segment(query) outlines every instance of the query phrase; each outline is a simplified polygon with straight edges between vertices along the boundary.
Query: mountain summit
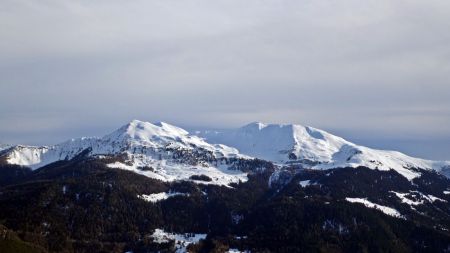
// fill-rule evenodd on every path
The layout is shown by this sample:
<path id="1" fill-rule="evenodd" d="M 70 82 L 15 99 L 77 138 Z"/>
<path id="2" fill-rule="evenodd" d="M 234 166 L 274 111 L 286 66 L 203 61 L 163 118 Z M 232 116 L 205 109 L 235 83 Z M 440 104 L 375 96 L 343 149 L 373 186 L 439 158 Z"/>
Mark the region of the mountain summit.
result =
<path id="1" fill-rule="evenodd" d="M 82 154 L 87 157 L 110 161 L 108 167 L 130 170 L 143 175 L 165 181 L 181 180 L 188 179 L 195 175 L 204 175 L 208 177 L 208 182 L 215 184 L 227 184 L 246 180 L 246 174 L 236 169 L 234 162 L 251 159 L 247 156 L 241 155 L 236 149 L 219 144 L 209 144 L 199 137 L 190 134 L 185 130 L 163 122 L 155 124 L 134 120 L 115 131 L 101 138 L 84 138 L 73 139 L 57 145 L 38 147 L 18 145 L 5 150 L 0 154 L 7 163 L 25 166 L 36 169 L 57 161 L 70 160 Z"/>
<path id="2" fill-rule="evenodd" d="M 342 167 L 353 167 L 364 166 L 372 169 L 385 170 L 394 170 L 410 180 L 421 175 L 417 169 L 424 169 L 429 170 L 433 169 L 440 172 L 446 173 L 450 167 L 450 162 L 442 162 L 413 158 L 399 152 L 393 151 L 377 150 L 354 144 L 342 138 L 312 127 L 292 124 L 267 124 L 259 122 L 255 122 L 234 130 L 224 131 L 206 131 L 199 134 L 209 142 L 214 143 L 220 143 L 237 148 L 242 153 L 247 155 L 276 163 L 282 165 L 296 165 L 303 168 L 316 169 L 328 169 Z"/>

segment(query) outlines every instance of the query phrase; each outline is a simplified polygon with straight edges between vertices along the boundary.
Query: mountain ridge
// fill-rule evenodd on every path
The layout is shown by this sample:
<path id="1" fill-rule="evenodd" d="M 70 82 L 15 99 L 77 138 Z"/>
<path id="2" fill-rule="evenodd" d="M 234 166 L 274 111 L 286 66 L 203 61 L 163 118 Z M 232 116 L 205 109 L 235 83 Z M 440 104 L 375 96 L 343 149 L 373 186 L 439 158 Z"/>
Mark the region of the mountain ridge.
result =
<path id="1" fill-rule="evenodd" d="M 305 168 L 320 169 L 327 169 L 339 167 L 352 167 L 365 166 L 373 169 L 386 170 L 394 169 L 410 180 L 420 175 L 418 172 L 409 170 L 412 168 L 435 170 L 439 172 L 447 170 L 450 165 L 450 161 L 435 161 L 411 157 L 397 151 L 383 150 L 374 149 L 355 144 L 325 131 L 312 127 L 295 124 L 270 124 L 259 122 L 254 122 L 240 128 L 226 131 L 208 131 L 198 133 L 209 142 L 218 142 L 235 147 L 242 153 L 251 156 L 281 164 L 297 164 Z"/>
<path id="2" fill-rule="evenodd" d="M 271 162 L 280 167 L 289 166 L 295 166 L 301 169 L 328 169 L 342 167 L 357 167 L 362 166 L 379 170 L 394 170 L 410 180 L 420 176 L 420 170 L 434 170 L 450 177 L 450 161 L 434 161 L 411 157 L 396 151 L 378 150 L 358 145 L 322 130 L 312 127 L 295 124 L 270 124 L 259 122 L 254 122 L 233 130 L 223 131 L 205 131 L 192 134 L 181 128 L 164 122 L 152 123 L 137 120 L 133 120 L 115 131 L 102 137 L 85 137 L 74 139 L 52 146 L 33 147 L 20 145 L 9 146 L 1 151 L 7 163 L 31 167 L 35 169 L 56 161 L 71 159 L 84 150 L 90 149 L 89 155 L 98 158 L 109 156 L 124 155 L 128 158 L 108 165 L 112 167 L 130 170 L 163 180 L 171 180 L 180 179 L 175 175 L 166 175 L 167 170 L 173 170 L 174 166 L 179 168 L 172 173 L 182 173 L 194 166 L 215 169 L 222 172 L 227 171 L 231 168 L 230 161 L 259 159 Z M 143 172 L 140 167 L 160 168 L 159 172 L 149 171 Z M 242 173 L 237 181 L 246 179 Z M 226 182 L 237 182 L 231 179 Z M 190 176 L 199 173 L 189 173 Z"/>
<path id="3" fill-rule="evenodd" d="M 235 169 L 235 162 L 242 160 L 250 160 L 246 156 L 240 155 L 236 149 L 218 144 L 212 145 L 180 128 L 164 123 L 153 124 L 148 122 L 134 120 L 115 131 L 100 138 L 94 137 L 90 138 L 86 137 L 71 140 L 52 146 L 35 147 L 29 146 L 15 146 L 9 149 L 3 156 L 7 163 L 30 167 L 34 170 L 54 162 L 64 160 L 69 160 L 88 149 L 88 156 L 100 159 L 113 160 L 112 162 L 108 162 L 108 166 L 128 170 L 164 181 L 185 180 L 194 175 L 206 175 L 212 180 L 208 183 L 222 184 L 226 185 L 246 180 L 246 173 Z"/>

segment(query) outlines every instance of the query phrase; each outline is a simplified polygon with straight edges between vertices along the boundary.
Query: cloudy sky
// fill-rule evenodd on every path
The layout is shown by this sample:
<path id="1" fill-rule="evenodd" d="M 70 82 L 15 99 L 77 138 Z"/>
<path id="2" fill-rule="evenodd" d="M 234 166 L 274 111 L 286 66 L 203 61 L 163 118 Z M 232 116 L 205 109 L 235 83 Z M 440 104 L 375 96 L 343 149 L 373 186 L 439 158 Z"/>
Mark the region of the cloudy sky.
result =
<path id="1" fill-rule="evenodd" d="M 196 1 L 148 0 L 1 0 L 0 5 L 0 143 L 53 144 L 72 137 L 102 135 L 134 119 L 150 121 L 165 121 L 188 128 L 232 128 L 254 121 L 304 124 L 327 130 L 353 141 L 373 147 L 397 149 L 412 155 L 428 158 L 450 160 L 450 32 L 450 0 L 344 0 L 340 1 L 322 0 L 213 0 Z"/>

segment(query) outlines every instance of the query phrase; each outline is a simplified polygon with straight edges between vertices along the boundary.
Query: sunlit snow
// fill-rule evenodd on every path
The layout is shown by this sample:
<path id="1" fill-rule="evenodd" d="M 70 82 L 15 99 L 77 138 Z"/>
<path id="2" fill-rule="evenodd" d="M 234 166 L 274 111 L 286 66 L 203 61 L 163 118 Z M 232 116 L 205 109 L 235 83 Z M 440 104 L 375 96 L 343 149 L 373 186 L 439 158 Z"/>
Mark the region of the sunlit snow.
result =
<path id="1" fill-rule="evenodd" d="M 410 157 L 399 152 L 393 151 L 377 150 L 357 145 L 326 132 L 315 128 L 298 125 L 293 125 L 267 124 L 256 122 L 235 130 L 225 131 L 206 131 L 198 133 L 211 143 L 222 143 L 237 148 L 240 152 L 244 154 L 273 162 L 280 165 L 291 164 L 298 164 L 305 168 L 318 169 L 327 169 L 343 167 L 353 167 L 364 166 L 372 169 L 376 169 L 385 171 L 390 170 L 394 170 L 410 180 L 420 176 L 420 173 L 410 168 L 420 168 L 429 170 L 433 169 L 440 171 L 446 165 L 450 165 L 450 162 L 442 162 L 432 161 Z"/>
<path id="2" fill-rule="evenodd" d="M 183 253 L 187 252 L 187 247 L 188 245 L 197 243 L 201 240 L 206 238 L 207 234 L 198 234 L 190 233 L 178 234 L 165 232 L 164 230 L 160 229 L 155 229 L 154 234 L 153 232 L 152 237 L 155 243 L 166 243 L 170 241 L 175 241 L 176 253 Z"/>
<path id="3" fill-rule="evenodd" d="M 393 191 L 390 192 L 394 193 L 401 201 L 401 202 L 407 204 L 411 206 L 415 206 L 424 204 L 425 202 L 432 203 L 436 201 L 447 202 L 447 201 L 429 194 L 427 195 L 417 191 L 411 191 L 408 193 L 401 193 Z"/>
<path id="4" fill-rule="evenodd" d="M 151 123 L 134 120 L 116 131 L 101 138 L 83 138 L 75 139 L 50 147 L 35 147 L 17 146 L 7 157 L 8 163 L 28 166 L 35 169 L 56 161 L 71 159 L 85 150 L 89 150 L 89 155 L 101 159 L 109 156 L 120 155 L 125 155 L 126 161 L 122 162 L 118 161 L 107 165 L 111 168 L 116 168 L 128 170 L 153 178 L 164 181 L 187 180 L 193 175 L 205 175 L 213 180 L 199 183 L 225 185 L 247 181 L 247 173 L 230 168 L 224 159 L 236 158 L 245 159 L 252 159 L 249 157 L 241 154 L 234 148 L 219 144 L 209 144 L 199 137 L 190 134 L 184 130 L 166 123 Z M 217 161 L 209 163 L 205 157 L 211 154 Z M 205 160 L 199 159 L 198 164 L 194 164 L 197 155 Z M 186 154 L 191 157 L 184 158 L 178 154 Z M 140 170 L 144 167 L 153 169 L 150 170 Z"/>
<path id="5" fill-rule="evenodd" d="M 126 163 L 119 162 L 111 163 L 110 167 L 130 170 L 154 178 L 166 181 L 186 179 L 193 175 L 205 174 L 213 179 L 212 184 L 225 184 L 247 180 L 246 173 L 229 170 L 223 159 L 250 159 L 254 157 L 272 162 L 281 166 L 295 164 L 304 168 L 317 169 L 327 169 L 343 167 L 355 167 L 362 166 L 383 171 L 394 170 L 410 180 L 421 176 L 421 172 L 413 168 L 429 170 L 433 169 L 439 172 L 446 166 L 450 166 L 450 162 L 442 162 L 413 158 L 399 152 L 372 149 L 354 144 L 324 131 L 310 127 L 306 127 L 299 125 L 286 125 L 253 123 L 238 129 L 229 131 L 213 131 L 197 132 L 198 136 L 191 134 L 180 128 L 163 122 L 154 124 L 135 120 L 115 131 L 101 138 L 83 138 L 73 139 L 58 145 L 47 147 L 16 146 L 9 150 L 6 157 L 7 163 L 27 166 L 35 169 L 56 161 L 70 159 L 78 155 L 85 150 L 89 150 L 89 155 L 101 158 L 117 155 L 126 155 Z M 195 165 L 190 165 L 192 158 L 178 159 L 176 152 L 191 152 L 192 155 L 205 158 Z M 153 171 L 139 171 L 139 167 L 152 167 Z M 213 156 L 216 162 L 210 162 L 209 155 Z"/>
<path id="6" fill-rule="evenodd" d="M 147 194 L 138 195 L 138 198 L 140 198 L 144 200 L 149 202 L 156 203 L 160 201 L 165 200 L 172 197 L 179 196 L 189 196 L 189 194 L 176 192 L 171 192 L 165 193 L 167 192 L 160 192 L 162 193 L 158 193 L 146 195 Z"/>
<path id="7" fill-rule="evenodd" d="M 371 202 L 366 199 L 360 198 L 346 198 L 347 201 L 353 203 L 358 203 L 362 204 L 367 207 L 370 208 L 376 209 L 390 216 L 398 218 L 403 218 L 405 217 L 398 212 L 398 211 L 393 208 L 377 204 Z"/>

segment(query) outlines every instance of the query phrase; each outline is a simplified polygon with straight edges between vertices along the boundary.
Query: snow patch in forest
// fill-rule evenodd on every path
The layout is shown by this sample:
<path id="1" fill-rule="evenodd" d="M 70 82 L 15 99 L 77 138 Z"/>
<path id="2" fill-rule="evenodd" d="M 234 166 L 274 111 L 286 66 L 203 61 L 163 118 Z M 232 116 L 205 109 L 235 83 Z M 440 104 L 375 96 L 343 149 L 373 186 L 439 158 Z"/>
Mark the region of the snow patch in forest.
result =
<path id="1" fill-rule="evenodd" d="M 418 191 L 411 191 L 408 193 L 401 193 L 393 191 L 390 192 L 394 193 L 401 201 L 401 202 L 407 204 L 411 206 L 423 205 L 425 202 L 432 203 L 436 201 L 447 202 L 446 200 L 439 198 L 429 194 L 427 195 L 422 193 Z"/>
<path id="2" fill-rule="evenodd" d="M 162 229 L 155 229 L 155 230 L 151 237 L 152 237 L 154 242 L 159 244 L 163 243 L 167 243 L 171 241 L 175 241 L 176 253 L 183 253 L 187 252 L 187 247 L 191 244 L 195 244 L 199 242 L 200 240 L 204 240 L 206 238 L 207 234 L 203 234 L 185 233 L 181 234 L 171 233 L 167 232 Z"/>
<path id="3" fill-rule="evenodd" d="M 147 194 L 138 195 L 138 198 L 142 199 L 148 202 L 156 203 L 160 201 L 165 200 L 172 197 L 179 196 L 189 196 L 189 194 L 176 192 L 171 192 L 165 193 L 167 192 L 160 192 L 162 193 L 158 193 L 146 195 Z"/>
<path id="4" fill-rule="evenodd" d="M 371 202 L 366 199 L 360 198 L 346 198 L 347 201 L 351 203 L 358 203 L 362 204 L 367 207 L 370 208 L 376 209 L 388 215 L 393 217 L 400 218 L 404 219 L 404 216 L 399 213 L 396 209 L 389 207 L 381 205 Z"/>
<path id="5" fill-rule="evenodd" d="M 304 188 L 305 187 L 313 185 L 319 185 L 319 184 L 315 182 L 311 182 L 311 180 L 304 180 L 302 181 L 301 182 L 300 180 L 299 185 Z"/>
<path id="6" fill-rule="evenodd" d="M 246 250 L 242 251 L 238 249 L 232 248 L 231 248 L 226 252 L 229 253 L 251 253 L 251 251 Z"/>

